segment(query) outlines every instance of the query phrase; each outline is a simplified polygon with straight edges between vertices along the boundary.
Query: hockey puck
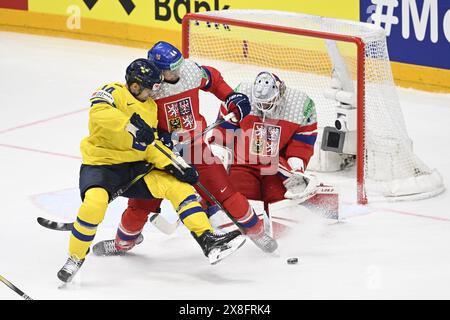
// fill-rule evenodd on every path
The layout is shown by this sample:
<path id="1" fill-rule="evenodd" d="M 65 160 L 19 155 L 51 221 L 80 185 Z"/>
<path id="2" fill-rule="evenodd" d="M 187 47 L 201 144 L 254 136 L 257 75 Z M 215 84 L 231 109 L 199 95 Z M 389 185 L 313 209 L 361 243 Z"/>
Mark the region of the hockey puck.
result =
<path id="1" fill-rule="evenodd" d="M 290 264 L 297 264 L 298 262 L 298 258 L 289 258 L 288 260 L 287 258 L 287 263 Z"/>

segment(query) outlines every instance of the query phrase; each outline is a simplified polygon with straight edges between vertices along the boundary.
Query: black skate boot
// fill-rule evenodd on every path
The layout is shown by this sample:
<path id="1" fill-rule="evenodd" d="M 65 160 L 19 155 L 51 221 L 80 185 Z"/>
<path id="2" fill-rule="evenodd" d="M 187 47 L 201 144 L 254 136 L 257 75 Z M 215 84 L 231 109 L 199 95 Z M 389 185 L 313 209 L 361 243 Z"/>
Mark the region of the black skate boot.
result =
<path id="1" fill-rule="evenodd" d="M 212 265 L 217 263 L 235 251 L 243 245 L 245 241 L 245 237 L 238 230 L 234 231 L 228 233 L 220 234 L 213 233 L 208 230 L 198 237 L 196 235 L 194 232 L 190 232 L 199 244 L 203 251 L 205 255 L 209 260 Z"/>
<path id="2" fill-rule="evenodd" d="M 85 260 L 86 259 L 78 259 L 78 258 L 74 256 L 70 256 L 67 260 L 63 267 L 61 268 L 57 274 L 58 278 L 62 281 L 66 283 L 70 282 L 78 271 L 82 265 Z"/>
<path id="3" fill-rule="evenodd" d="M 135 245 L 142 243 L 144 238 L 142 234 L 140 234 L 133 245 L 125 247 L 119 246 L 116 245 L 116 240 L 113 239 L 101 241 L 97 243 L 93 246 L 93 251 L 94 255 L 99 256 L 111 256 L 122 255 L 130 250 Z"/>

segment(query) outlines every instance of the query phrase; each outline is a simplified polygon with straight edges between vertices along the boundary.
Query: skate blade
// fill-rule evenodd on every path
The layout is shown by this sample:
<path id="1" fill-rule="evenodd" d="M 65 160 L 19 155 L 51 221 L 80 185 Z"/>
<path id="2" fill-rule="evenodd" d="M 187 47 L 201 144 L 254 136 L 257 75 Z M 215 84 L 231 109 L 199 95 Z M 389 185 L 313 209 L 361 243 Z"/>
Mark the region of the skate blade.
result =
<path id="1" fill-rule="evenodd" d="M 61 281 L 60 285 L 56 288 L 61 289 L 66 289 L 68 284 L 69 283 L 63 282 Z"/>
<path id="2" fill-rule="evenodd" d="M 126 250 L 120 251 L 119 250 L 112 252 L 106 252 L 105 248 L 105 244 L 106 242 L 110 242 L 114 243 L 114 239 L 110 239 L 112 240 L 104 240 L 97 243 L 93 246 L 93 254 L 96 256 L 104 257 L 109 256 L 120 256 L 127 255 L 128 251 L 130 250 Z M 141 234 L 137 239 L 135 245 L 139 245 L 143 242 L 144 238 Z"/>
<path id="3" fill-rule="evenodd" d="M 61 289 L 65 289 L 69 288 L 72 283 L 71 280 L 72 282 L 73 277 L 72 277 L 66 282 L 65 282 L 61 280 L 59 280 L 60 282 L 59 286 L 56 288 L 63 290 Z"/>
<path id="4" fill-rule="evenodd" d="M 228 243 L 228 248 L 224 250 L 216 249 L 212 250 L 208 256 L 210 264 L 212 265 L 216 264 L 237 250 L 245 243 L 246 239 L 244 236 L 239 236 L 234 239 Z"/>
<path id="5" fill-rule="evenodd" d="M 125 255 L 127 251 L 119 251 L 119 250 L 107 252 L 105 248 L 105 242 L 114 242 L 114 240 L 106 240 L 98 243 L 93 246 L 93 254 L 96 256 L 102 257 L 113 256 L 120 256 Z"/>
<path id="6" fill-rule="evenodd" d="M 126 251 L 122 251 L 110 252 L 108 253 L 103 250 L 95 250 L 94 248 L 93 253 L 94 255 L 100 257 L 118 256 L 123 256 L 127 254 L 127 252 Z"/>

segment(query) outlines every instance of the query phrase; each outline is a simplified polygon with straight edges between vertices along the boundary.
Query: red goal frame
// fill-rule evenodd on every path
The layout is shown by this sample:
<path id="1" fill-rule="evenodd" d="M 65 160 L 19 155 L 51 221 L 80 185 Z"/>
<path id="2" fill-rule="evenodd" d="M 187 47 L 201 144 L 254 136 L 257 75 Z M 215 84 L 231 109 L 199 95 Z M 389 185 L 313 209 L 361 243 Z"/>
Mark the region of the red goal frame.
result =
<path id="1" fill-rule="evenodd" d="M 189 13 L 184 16 L 182 23 L 182 53 L 185 58 L 189 58 L 189 28 L 191 20 L 208 22 L 232 26 L 236 26 L 290 34 L 340 41 L 356 44 L 357 51 L 357 89 L 357 144 L 356 167 L 357 175 L 356 179 L 357 187 L 357 202 L 360 204 L 367 204 L 367 195 L 365 191 L 364 171 L 365 141 L 365 121 L 364 117 L 365 105 L 365 83 L 364 79 L 365 73 L 365 46 L 363 40 L 359 37 L 343 35 L 283 26 L 246 21 L 206 15 L 195 13 Z"/>

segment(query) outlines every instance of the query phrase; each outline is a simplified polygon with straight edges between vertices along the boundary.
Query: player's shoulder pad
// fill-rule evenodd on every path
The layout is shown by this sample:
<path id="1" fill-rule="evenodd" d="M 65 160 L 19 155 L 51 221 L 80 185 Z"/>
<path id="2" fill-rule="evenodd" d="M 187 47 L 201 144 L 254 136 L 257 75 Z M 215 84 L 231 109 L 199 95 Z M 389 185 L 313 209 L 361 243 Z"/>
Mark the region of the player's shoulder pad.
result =
<path id="1" fill-rule="evenodd" d="M 317 121 L 316 111 L 314 101 L 304 92 L 300 90 L 288 87 L 283 98 L 283 106 L 280 110 L 279 119 L 285 120 L 302 125 L 306 125 L 311 124 Z"/>
<path id="2" fill-rule="evenodd" d="M 250 99 L 251 95 L 252 83 L 246 82 L 241 82 L 235 87 L 234 91 L 237 92 L 247 95 Z"/>
<path id="3" fill-rule="evenodd" d="M 200 65 L 196 62 L 194 62 L 195 64 L 199 69 L 201 77 L 208 80 L 210 79 L 209 71 L 204 67 Z"/>
<path id="4" fill-rule="evenodd" d="M 308 96 L 303 106 L 303 118 L 306 119 L 311 118 L 316 116 L 316 110 L 314 101 L 309 97 Z"/>
<path id="5" fill-rule="evenodd" d="M 103 86 L 97 89 L 91 96 L 90 100 L 92 104 L 101 103 L 105 103 L 110 104 L 110 105 L 115 107 L 115 101 L 114 96 L 117 91 L 115 90 L 119 90 L 124 88 L 123 84 L 117 83 L 111 83 Z"/>

